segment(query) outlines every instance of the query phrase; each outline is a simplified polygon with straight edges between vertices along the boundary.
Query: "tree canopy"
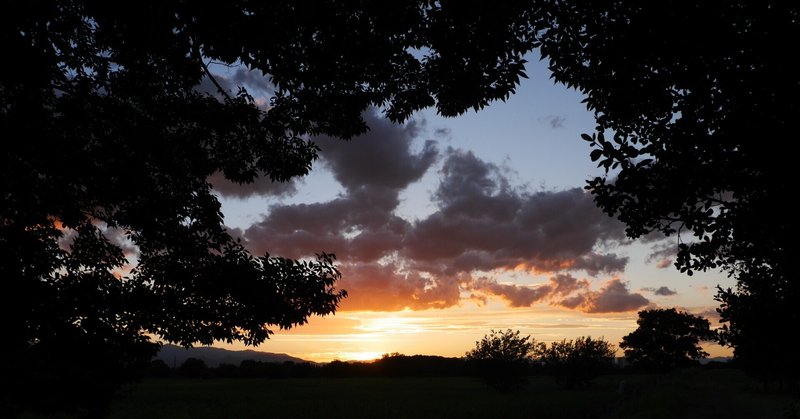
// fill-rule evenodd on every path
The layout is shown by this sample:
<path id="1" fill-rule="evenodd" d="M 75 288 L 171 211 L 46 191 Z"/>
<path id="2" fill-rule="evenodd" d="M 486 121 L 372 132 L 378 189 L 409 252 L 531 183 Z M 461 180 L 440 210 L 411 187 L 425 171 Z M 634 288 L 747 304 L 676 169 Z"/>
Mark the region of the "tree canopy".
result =
<path id="1" fill-rule="evenodd" d="M 786 204 L 793 154 L 782 151 L 780 141 L 795 137 L 793 125 L 799 114 L 800 77 L 791 64 L 792 56 L 780 46 L 800 35 L 800 7 L 794 3 L 765 1 L 691 2 L 677 0 L 640 3 L 616 1 L 589 4 L 575 1 L 541 1 L 540 37 L 542 57 L 547 58 L 555 80 L 584 92 L 588 108 L 596 113 L 597 132 L 583 136 L 592 146 L 591 157 L 607 174 L 590 180 L 587 187 L 602 210 L 626 223 L 628 236 L 635 238 L 651 234 L 676 236 L 679 244 L 676 267 L 690 275 L 697 270 L 721 269 L 738 279 L 735 289 L 719 289 L 724 343 L 733 344 L 737 358 L 746 359 L 757 370 L 768 359 L 782 358 L 779 363 L 797 364 L 776 338 L 786 326 L 800 321 L 796 308 L 800 290 L 791 258 L 794 218 L 793 207 Z"/>
<path id="2" fill-rule="evenodd" d="M 209 4 L 167 0 L 126 5 L 89 1 L 64 1 L 38 4 L 16 0 L 5 4 L 0 23 L 0 42 L 9 64 L 0 67 L 0 124 L 6 140 L 0 159 L 0 275 L 5 282 L 2 316 L 8 323 L 2 357 L 3 390 L 14 394 L 1 399 L 24 405 L 26 390 L 31 397 L 42 384 L 26 379 L 40 373 L 62 388 L 70 374 L 59 374 L 53 366 L 72 362 L 92 374 L 120 378 L 135 364 L 145 364 L 154 351 L 150 336 L 185 345 L 237 340 L 256 345 L 270 336 L 269 327 L 289 328 L 304 323 L 311 314 L 332 314 L 345 293 L 334 286 L 339 276 L 332 255 L 321 253 L 317 260 L 295 261 L 269 255 L 252 255 L 225 229 L 219 203 L 207 179 L 216 172 L 239 184 L 264 179 L 284 181 L 307 173 L 318 152 L 308 135 L 321 134 L 347 138 L 367 129 L 361 114 L 372 105 L 394 120 L 403 120 L 416 110 L 434 105 L 443 115 L 455 115 L 509 96 L 524 72 L 523 54 L 532 48 L 531 12 L 522 2 L 497 5 L 448 2 L 238 1 Z M 240 66 L 263 74 L 275 92 L 267 104 L 258 104 L 246 90 L 226 91 L 210 70 L 211 64 Z M 217 87 L 211 95 L 198 88 L 203 82 Z M 97 350 L 109 355 L 105 358 L 86 355 Z M 99 358 L 106 364 L 89 368 Z"/>
<path id="3" fill-rule="evenodd" d="M 493 330 L 476 343 L 474 348 L 465 354 L 466 360 L 488 385 L 501 391 L 510 391 L 517 390 L 524 382 L 537 345 L 536 341 L 529 336 L 521 336 L 519 331 L 509 329 L 505 331 Z"/>
<path id="4" fill-rule="evenodd" d="M 695 364 L 697 360 L 709 356 L 698 343 L 702 341 L 713 341 L 717 335 L 711 330 L 709 321 L 703 318 L 671 308 L 644 310 L 639 312 L 638 327 L 635 331 L 623 337 L 620 347 L 625 350 L 625 356 L 636 364 L 651 369 L 664 371 L 673 368 Z"/>
<path id="5" fill-rule="evenodd" d="M 294 261 L 268 255 L 253 256 L 225 230 L 219 203 L 207 180 L 218 171 L 233 182 L 246 183 L 261 178 L 284 181 L 307 173 L 318 151 L 307 135 L 324 134 L 346 138 L 366 130 L 361 114 L 373 105 L 397 122 L 431 105 L 444 115 L 453 116 L 509 96 L 524 73 L 524 54 L 539 46 L 557 81 L 580 90 L 596 115 L 597 131 L 586 137 L 594 148 L 590 156 L 609 171 L 587 185 L 600 207 L 626 224 L 631 238 L 656 233 L 680 237 L 677 267 L 686 272 L 720 267 L 738 278 L 737 289 L 720 290 L 724 342 L 734 344 L 737 356 L 753 360 L 789 356 L 776 338 L 785 325 L 797 323 L 800 291 L 790 259 L 791 206 L 785 204 L 791 155 L 767 140 L 791 138 L 800 84 L 789 53 L 778 47 L 798 35 L 798 5 L 774 1 L 603 3 L 545 0 L 504 2 L 430 1 L 379 3 L 364 1 L 235 1 L 210 4 L 168 0 L 155 3 L 115 4 L 91 1 L 7 2 L 0 18 L 0 39 L 8 65 L 0 67 L 0 125 L 7 141 L 0 157 L 0 275 L 6 282 L 2 316 L 8 323 L 1 365 L 6 388 L 25 389 L 7 384 L 27 375 L 19 366 L 32 359 L 54 366 L 66 341 L 75 355 L 87 348 L 103 347 L 110 370 L 125 369 L 152 353 L 149 335 L 188 345 L 221 339 L 260 343 L 269 336 L 268 326 L 289 328 L 304 323 L 310 314 L 331 314 L 345 294 L 334 287 L 339 274 L 330 255 L 322 253 L 317 261 Z M 225 91 L 208 67 L 212 64 L 239 65 L 264 74 L 274 89 L 268 104 L 258 105 L 246 90 Z M 217 86 L 215 95 L 197 89 L 205 80 Z"/>
<path id="6" fill-rule="evenodd" d="M 537 360 L 542 363 L 546 371 L 552 373 L 558 383 L 568 388 L 573 388 L 586 385 L 600 374 L 609 370 L 613 365 L 615 350 L 614 346 L 603 338 L 594 339 L 590 336 L 582 336 L 572 340 L 554 341 L 548 346 L 543 343 L 537 346 L 534 352 Z"/>

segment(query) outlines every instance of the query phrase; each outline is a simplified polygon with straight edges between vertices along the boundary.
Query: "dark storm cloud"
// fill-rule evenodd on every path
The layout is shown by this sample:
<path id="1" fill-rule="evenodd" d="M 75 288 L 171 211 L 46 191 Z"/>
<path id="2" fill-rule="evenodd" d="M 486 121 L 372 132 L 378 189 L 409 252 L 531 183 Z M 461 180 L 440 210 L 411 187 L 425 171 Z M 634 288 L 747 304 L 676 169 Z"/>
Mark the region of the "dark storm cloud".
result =
<path id="1" fill-rule="evenodd" d="M 678 293 L 677 292 L 665 286 L 662 286 L 658 288 L 649 287 L 647 288 L 642 288 L 642 291 L 647 291 L 659 296 L 670 296 L 675 295 Z"/>
<path id="2" fill-rule="evenodd" d="M 537 302 L 557 304 L 580 295 L 572 307 L 594 312 L 631 307 L 648 303 L 641 295 L 628 293 L 624 283 L 591 292 L 588 280 L 574 278 L 566 272 L 585 271 L 591 276 L 623 272 L 628 258 L 601 251 L 607 245 L 624 241 L 624 230 L 621 224 L 598 211 L 590 197 L 580 188 L 532 193 L 512 186 L 503 170 L 474 156 L 471 152 L 449 149 L 440 154 L 434 141 L 414 142 L 421 133 L 419 124 L 394 125 L 369 113 L 366 118 L 371 129 L 367 134 L 349 141 L 321 137 L 314 140 L 321 146 L 321 161 L 346 191 L 331 201 L 309 204 L 273 205 L 263 219 L 243 232 L 248 248 L 255 253 L 269 253 L 295 258 L 311 256 L 322 251 L 336 253 L 344 276 L 338 284 L 350 294 L 341 307 L 347 310 L 385 310 L 443 308 L 459 304 L 462 292 L 472 293 L 472 298 L 500 297 L 513 306 L 528 306 Z M 441 161 L 440 183 L 433 193 L 434 213 L 412 223 L 395 214 L 400 202 L 400 192 L 423 177 L 437 161 Z M 547 283 L 529 287 L 497 283 L 483 273 L 499 270 L 514 270 L 554 274 Z"/>

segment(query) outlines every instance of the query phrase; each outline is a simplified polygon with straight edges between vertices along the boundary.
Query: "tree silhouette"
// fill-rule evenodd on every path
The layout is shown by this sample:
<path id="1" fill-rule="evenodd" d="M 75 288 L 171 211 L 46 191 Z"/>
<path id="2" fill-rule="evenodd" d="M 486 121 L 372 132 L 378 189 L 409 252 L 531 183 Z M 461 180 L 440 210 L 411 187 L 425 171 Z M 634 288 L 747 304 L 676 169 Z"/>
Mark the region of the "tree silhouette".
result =
<path id="1" fill-rule="evenodd" d="M 169 377 L 171 373 L 171 368 L 163 360 L 159 359 L 155 359 L 150 362 L 148 367 L 147 374 L 149 377 L 164 378 Z"/>
<path id="2" fill-rule="evenodd" d="M 289 328 L 304 323 L 310 314 L 332 314 L 345 292 L 333 288 L 339 275 L 331 255 L 321 254 L 317 260 L 295 261 L 267 255 L 253 256 L 225 229 L 219 203 L 206 179 L 219 172 L 232 182 L 283 181 L 308 173 L 318 151 L 307 135 L 324 134 L 346 138 L 366 130 L 361 114 L 370 106 L 380 107 L 392 120 L 403 120 L 416 110 L 435 105 L 443 115 L 456 115 L 509 96 L 524 73 L 523 54 L 534 45 L 531 12 L 521 3 L 475 5 L 458 2 L 431 3 L 426 1 L 391 3 L 328 1 L 236 1 L 213 4 L 167 1 L 127 5 L 72 1 L 37 4 L 15 1 L 3 6 L 0 37 L 6 59 L 17 64 L 0 68 L 0 125 L 6 138 L 0 160 L 0 274 L 6 285 L 0 317 L 7 321 L 0 372 L 4 380 L 0 399 L 7 409 L 43 406 L 40 381 L 47 379 L 55 388 L 68 387 L 69 377 L 54 373 L 64 346 L 88 353 L 102 347 L 106 368 L 91 369 L 111 389 L 127 375 L 108 373 L 147 364 L 155 349 L 149 335 L 185 345 L 237 340 L 256 345 L 269 337 L 269 327 Z M 239 66 L 268 81 L 269 103 L 259 103 L 240 85 L 229 86 L 212 72 L 214 66 Z M 98 400 L 98 395 L 89 390 L 67 401 Z"/>
<path id="3" fill-rule="evenodd" d="M 190 357 L 185 360 L 178 368 L 178 372 L 181 377 L 188 378 L 206 378 L 209 374 L 208 367 L 205 362 L 201 359 Z"/>
<path id="4" fill-rule="evenodd" d="M 467 361 L 482 379 L 490 386 L 501 391 L 510 391 L 517 390 L 525 382 L 525 378 L 529 371 L 536 342 L 529 336 L 520 336 L 520 332 L 509 329 L 505 331 L 498 331 L 492 330 L 490 334 L 484 336 L 481 340 L 476 342 L 476 347 L 466 353 Z"/>
<path id="5" fill-rule="evenodd" d="M 549 347 L 543 343 L 537 346 L 535 350 L 536 360 L 542 363 L 546 371 L 550 372 L 555 378 L 557 383 L 568 388 L 572 388 L 586 385 L 600 374 L 609 370 L 612 366 L 615 353 L 614 346 L 602 338 L 593 339 L 589 336 L 572 339 L 552 342 Z"/>
<path id="6" fill-rule="evenodd" d="M 698 359 L 709 356 L 699 345 L 700 341 L 708 341 L 716 339 L 716 334 L 711 330 L 709 321 L 703 318 L 671 308 L 644 310 L 639 312 L 638 327 L 635 331 L 623 337 L 620 347 L 625 350 L 625 355 L 635 363 L 649 369 L 664 371 L 672 368 L 695 364 Z"/>
<path id="7" fill-rule="evenodd" d="M 675 1 L 636 3 L 617 1 L 587 4 L 583 2 L 541 1 L 540 39 L 542 56 L 549 60 L 554 79 L 585 93 L 587 107 L 596 113 L 596 133 L 582 135 L 592 146 L 591 157 L 607 174 L 590 180 L 587 187 L 602 210 L 624 222 L 630 238 L 655 233 L 678 236 L 677 268 L 691 276 L 694 271 L 721 268 L 738 279 L 735 289 L 719 289 L 723 342 L 734 345 L 735 355 L 754 371 L 763 368 L 778 373 L 797 373 L 798 369 L 775 369 L 763 362 L 794 363 L 776 336 L 799 320 L 796 308 L 800 291 L 791 256 L 795 207 L 786 204 L 786 192 L 792 188 L 786 169 L 793 166 L 793 154 L 783 152 L 776 141 L 793 137 L 799 110 L 800 79 L 790 63 L 791 55 L 776 47 L 800 35 L 800 5 L 774 1 L 687 2 Z"/>

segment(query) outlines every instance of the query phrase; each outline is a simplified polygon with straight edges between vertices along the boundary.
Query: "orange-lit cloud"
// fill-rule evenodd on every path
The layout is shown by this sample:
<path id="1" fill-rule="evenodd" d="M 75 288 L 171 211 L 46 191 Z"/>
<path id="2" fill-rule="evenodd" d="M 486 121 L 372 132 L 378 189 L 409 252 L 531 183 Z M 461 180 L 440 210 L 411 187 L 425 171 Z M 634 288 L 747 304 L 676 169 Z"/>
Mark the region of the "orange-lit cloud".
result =
<path id="1" fill-rule="evenodd" d="M 349 296 L 341 305 L 342 310 L 398 311 L 405 308 L 418 309 L 444 308 L 456 305 L 460 299 L 460 289 L 457 280 L 435 280 L 422 276 L 418 271 L 402 272 L 394 264 L 382 265 L 375 263 L 363 263 L 359 264 L 346 264 L 340 267 L 344 277 L 338 285 L 349 291 Z"/>
<path id="2" fill-rule="evenodd" d="M 677 247 L 674 241 L 670 239 L 665 239 L 663 236 L 655 235 L 653 237 L 649 237 L 649 241 L 656 241 L 656 243 L 652 246 L 649 254 L 646 260 L 647 263 L 655 263 L 655 266 L 660 269 L 665 269 L 671 267 L 676 256 L 677 251 Z"/>

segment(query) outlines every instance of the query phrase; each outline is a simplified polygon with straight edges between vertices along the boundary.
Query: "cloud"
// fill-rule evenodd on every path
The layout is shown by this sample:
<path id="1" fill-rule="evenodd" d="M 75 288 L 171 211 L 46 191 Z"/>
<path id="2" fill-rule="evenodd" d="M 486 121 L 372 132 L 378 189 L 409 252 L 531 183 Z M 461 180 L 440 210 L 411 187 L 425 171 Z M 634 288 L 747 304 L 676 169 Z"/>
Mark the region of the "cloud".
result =
<path id="1" fill-rule="evenodd" d="M 568 274 L 559 274 L 550 278 L 547 283 L 529 287 L 505 284 L 500 284 L 491 279 L 479 278 L 467 286 L 480 297 L 481 294 L 499 297 L 513 307 L 527 307 L 538 302 L 547 302 L 551 304 L 590 313 L 626 312 L 636 310 L 649 304 L 649 300 L 640 294 L 630 292 L 625 283 L 618 279 L 613 279 L 605 283 L 599 291 L 590 290 L 591 282 L 586 279 L 578 279 Z"/>
<path id="2" fill-rule="evenodd" d="M 413 121 L 404 126 L 398 126 L 384 119 L 377 118 L 373 113 L 367 113 L 365 118 L 370 128 L 368 133 L 353 140 L 345 141 L 328 137 L 319 137 L 314 140 L 321 148 L 322 163 L 329 167 L 336 179 L 349 191 L 355 191 L 362 188 L 375 188 L 399 192 L 411 183 L 420 179 L 436 160 L 439 152 L 434 141 L 426 141 L 420 153 L 411 152 L 411 146 L 418 133 L 418 124 Z"/>
<path id="3" fill-rule="evenodd" d="M 253 71 L 239 68 L 231 75 L 217 73 L 212 65 L 211 71 L 214 80 L 207 76 L 203 77 L 198 85 L 193 88 L 196 92 L 208 94 L 220 100 L 224 100 L 224 96 L 214 82 L 215 81 L 227 96 L 235 96 L 239 91 L 242 86 L 254 99 L 256 105 L 262 110 L 266 111 L 270 109 L 269 98 L 274 97 L 275 88 L 259 69 Z"/>
<path id="4" fill-rule="evenodd" d="M 566 116 L 562 115 L 556 115 L 552 114 L 542 117 L 538 118 L 538 122 L 548 124 L 552 129 L 556 129 L 563 128 L 566 122 Z"/>
<path id="5" fill-rule="evenodd" d="M 543 299 L 549 295 L 550 288 L 546 286 L 533 287 L 529 287 L 514 285 L 501 284 L 492 279 L 482 278 L 472 284 L 473 289 L 486 294 L 500 297 L 507 302 L 513 307 L 527 307 Z"/>
<path id="6" fill-rule="evenodd" d="M 568 274 L 559 274 L 550 278 L 548 283 L 530 287 L 497 283 L 494 279 L 486 278 L 478 278 L 467 285 L 468 288 L 477 293 L 491 295 L 499 297 L 508 302 L 511 307 L 527 307 L 537 302 L 546 301 L 571 294 L 575 291 L 588 288 L 589 284 L 588 280 L 580 280 Z"/>
<path id="7" fill-rule="evenodd" d="M 280 197 L 284 197 L 294 195 L 297 191 L 296 181 L 282 182 L 276 182 L 263 178 L 256 178 L 252 183 L 240 184 L 231 181 L 224 177 L 223 173 L 217 172 L 211 176 L 206 180 L 211 184 L 213 189 L 226 197 L 244 199 L 254 195 Z"/>
<path id="8" fill-rule="evenodd" d="M 613 253 L 606 254 L 588 253 L 588 254 L 577 259 L 572 267 L 574 269 L 582 269 L 592 276 L 596 276 L 601 273 L 609 273 L 622 272 L 627 264 L 628 260 L 628 257 L 620 257 Z"/>
<path id="9" fill-rule="evenodd" d="M 263 74 L 260 70 L 248 70 L 242 67 L 238 67 L 231 80 L 238 85 L 243 86 L 254 96 L 273 96 L 275 88 L 273 84 L 269 81 L 268 77 Z"/>
<path id="10" fill-rule="evenodd" d="M 646 291 L 654 293 L 655 295 L 664 296 L 670 296 L 675 295 L 678 293 L 677 292 L 665 286 L 662 286 L 658 288 L 649 287 L 645 288 L 642 288 L 642 291 Z"/>
<path id="11" fill-rule="evenodd" d="M 650 301 L 639 293 L 630 293 L 627 287 L 627 284 L 618 279 L 612 279 L 605 284 L 599 291 L 593 291 L 589 290 L 561 300 L 558 304 L 565 307 L 582 311 L 588 313 L 607 313 L 633 311 L 648 305 Z"/>
<path id="12" fill-rule="evenodd" d="M 690 311 L 694 315 L 702 317 L 708 320 L 713 324 L 719 325 L 721 317 L 719 313 L 716 308 L 710 307 L 705 307 L 707 308 L 702 308 L 698 310 Z"/>
<path id="13" fill-rule="evenodd" d="M 673 265 L 672 260 L 670 259 L 665 258 L 660 260 L 656 263 L 656 267 L 661 269 L 665 269 Z"/>
<path id="14" fill-rule="evenodd" d="M 613 287 L 595 292 L 589 291 L 589 280 L 575 278 L 570 274 L 581 270 L 592 276 L 623 272 L 629 258 L 602 249 L 625 242 L 624 228 L 621 223 L 603 214 L 581 188 L 533 192 L 512 185 L 504 169 L 480 159 L 470 152 L 449 148 L 441 152 L 434 141 L 419 141 L 424 133 L 421 122 L 397 125 L 369 113 L 364 116 L 371 128 L 366 134 L 348 141 L 322 137 L 313 139 L 321 146 L 321 163 L 345 189 L 339 196 L 326 202 L 270 205 L 267 215 L 242 233 L 247 247 L 257 255 L 267 252 L 293 258 L 307 257 L 323 251 L 336 253 L 344 276 L 339 285 L 350 294 L 341 306 L 343 310 L 386 310 L 443 308 L 459 304 L 468 295 L 477 300 L 493 297 L 501 298 L 511 306 L 529 306 L 537 302 L 556 303 L 579 294 L 584 302 L 573 304 L 581 309 L 603 311 L 627 295 L 629 306 L 648 301 L 638 294 L 623 294 Z M 431 171 L 433 167 L 440 167 L 440 181 L 431 196 L 436 211 L 421 219 L 409 221 L 396 214 L 402 191 Z M 493 272 L 511 270 L 549 274 L 547 283 L 532 286 L 500 284 L 491 276 Z"/>
<path id="15" fill-rule="evenodd" d="M 345 194 L 331 201 L 311 204 L 273 205 L 265 218 L 245 231 L 248 247 L 257 253 L 272 252 L 294 258 L 309 256 L 322 251 L 333 252 L 348 261 L 374 261 L 402 247 L 403 238 L 410 228 L 410 224 L 393 213 L 400 202 L 399 195 L 402 190 L 421 177 L 436 160 L 438 155 L 435 143 L 428 141 L 418 153 L 411 150 L 418 131 L 415 124 L 396 125 L 369 113 L 366 117 L 371 129 L 366 135 L 347 141 L 323 137 L 317 139 L 321 149 L 322 162 L 345 188 Z"/>
<path id="16" fill-rule="evenodd" d="M 237 85 L 227 78 L 218 74 L 213 74 L 213 80 L 207 76 L 203 76 L 199 85 L 195 86 L 194 89 L 196 92 L 209 94 L 221 100 L 225 97 L 220 92 L 214 81 L 223 89 L 227 95 L 234 95 L 238 89 Z"/>
<path id="17" fill-rule="evenodd" d="M 598 254 L 595 247 L 609 241 L 624 239 L 624 230 L 621 224 L 598 210 L 590 197 L 580 187 L 562 191 L 529 193 L 513 189 L 496 165 L 484 162 L 469 152 L 449 149 L 443 165 L 441 183 L 434 194 L 439 210 L 414 224 L 405 239 L 403 252 L 408 258 L 450 267 L 451 271 L 461 271 L 524 268 L 539 272 L 583 269 L 592 274 L 621 272 L 624 268 L 628 259 L 614 254 Z"/>
<path id="18" fill-rule="evenodd" d="M 663 235 L 654 235 L 645 236 L 646 241 L 644 242 L 660 240 L 660 242 L 656 242 L 651 248 L 646 260 L 646 263 L 655 263 L 657 268 L 664 269 L 673 265 L 673 261 L 676 255 L 677 250 L 672 240 L 668 239 L 665 242 Z"/>
<path id="19" fill-rule="evenodd" d="M 349 291 L 348 298 L 343 301 L 341 310 L 397 311 L 407 308 L 418 310 L 436 308 L 446 308 L 458 304 L 460 297 L 460 288 L 457 280 L 452 278 L 435 280 L 416 272 L 404 271 L 394 264 L 383 265 L 376 263 L 364 263 L 360 264 L 345 264 L 340 267 L 343 276 L 341 282 L 337 285 Z"/>

